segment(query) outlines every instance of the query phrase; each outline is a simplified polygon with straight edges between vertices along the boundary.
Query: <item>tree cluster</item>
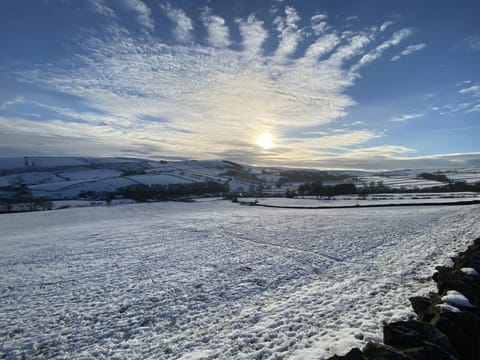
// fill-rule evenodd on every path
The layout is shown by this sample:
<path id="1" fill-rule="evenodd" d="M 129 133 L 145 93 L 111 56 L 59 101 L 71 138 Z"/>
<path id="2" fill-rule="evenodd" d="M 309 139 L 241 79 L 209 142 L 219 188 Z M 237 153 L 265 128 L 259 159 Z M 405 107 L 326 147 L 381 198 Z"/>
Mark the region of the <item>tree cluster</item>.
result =
<path id="1" fill-rule="evenodd" d="M 446 183 L 450 183 L 450 181 L 448 177 L 446 175 L 442 174 L 436 174 L 428 173 L 424 172 L 417 175 L 417 178 L 420 179 L 430 180 L 442 182 Z"/>
<path id="2" fill-rule="evenodd" d="M 303 184 L 298 187 L 297 191 L 300 196 L 308 195 L 319 196 L 328 196 L 345 195 L 356 194 L 357 190 L 356 186 L 352 183 L 345 183 L 333 185 L 325 185 L 320 181 L 316 181 L 312 182 L 308 182 Z"/>
<path id="3" fill-rule="evenodd" d="M 6 199 L 0 199 L 0 213 L 4 213 L 26 211 L 32 211 L 51 210 L 53 207 L 53 203 L 48 199 L 40 197 L 34 197 L 29 188 L 24 184 L 19 185 L 11 187 L 11 191 L 13 192 L 13 197 Z"/>
<path id="4" fill-rule="evenodd" d="M 132 199 L 137 201 L 158 200 L 165 200 L 188 195 L 220 194 L 230 191 L 228 185 L 227 185 L 212 181 L 200 183 L 179 184 L 157 185 L 153 185 L 135 184 L 120 188 L 114 193 L 122 196 L 125 198 Z"/>
<path id="5" fill-rule="evenodd" d="M 277 182 L 276 186 L 280 187 L 287 183 L 300 182 L 306 182 L 310 183 L 321 182 L 338 181 L 336 182 L 345 181 L 351 179 L 351 176 L 342 174 L 331 174 L 325 171 L 301 170 L 286 170 L 279 173 L 280 178 Z"/>
<path id="6" fill-rule="evenodd" d="M 459 182 L 449 182 L 448 184 L 430 187 L 422 188 L 416 188 L 416 187 L 408 189 L 404 187 L 396 188 L 391 188 L 385 185 L 381 182 L 375 183 L 372 182 L 369 186 L 364 188 L 360 189 L 358 193 L 363 195 L 383 193 L 431 193 L 454 192 L 480 192 L 480 182 L 473 183 Z"/>

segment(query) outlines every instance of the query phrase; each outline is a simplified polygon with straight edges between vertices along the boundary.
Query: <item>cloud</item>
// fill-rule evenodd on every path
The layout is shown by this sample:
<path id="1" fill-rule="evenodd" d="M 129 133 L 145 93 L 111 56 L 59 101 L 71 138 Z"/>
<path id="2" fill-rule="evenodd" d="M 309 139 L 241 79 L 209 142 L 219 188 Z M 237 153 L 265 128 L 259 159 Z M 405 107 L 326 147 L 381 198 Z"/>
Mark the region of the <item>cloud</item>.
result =
<path id="1" fill-rule="evenodd" d="M 113 10 L 106 4 L 106 0 L 87 0 L 87 2 L 90 6 L 92 11 L 101 15 L 108 17 L 114 18 L 115 14 Z"/>
<path id="2" fill-rule="evenodd" d="M 458 92 L 461 94 L 471 94 L 475 96 L 480 96 L 480 85 L 478 84 L 465 88 L 462 89 Z"/>
<path id="3" fill-rule="evenodd" d="M 419 118 L 424 116 L 426 114 L 423 112 L 419 112 L 421 113 L 416 113 L 404 114 L 397 117 L 395 117 L 389 120 L 389 121 L 394 122 L 405 122 L 414 119 Z"/>
<path id="4" fill-rule="evenodd" d="M 22 103 L 25 101 L 23 97 L 22 96 L 18 96 L 11 100 L 6 101 L 0 105 L 0 109 L 3 110 L 8 108 L 11 106 Z"/>
<path id="5" fill-rule="evenodd" d="M 299 138 L 287 139 L 290 144 L 301 143 L 303 147 L 314 149 L 322 149 L 326 150 L 339 149 L 343 149 L 352 145 L 363 144 L 373 139 L 378 138 L 383 136 L 383 134 L 367 130 L 356 130 L 358 131 L 342 132 L 332 135 L 324 135 L 326 134 L 321 132 L 317 134 L 314 132 L 310 132 L 310 135 L 318 135 L 308 140 L 304 138 Z"/>
<path id="6" fill-rule="evenodd" d="M 192 21 L 186 14 L 183 10 L 179 9 L 172 8 L 170 4 L 166 3 L 162 7 L 168 17 L 174 24 L 173 34 L 176 41 L 183 43 L 191 41 L 192 39 L 193 24 Z"/>
<path id="7" fill-rule="evenodd" d="M 317 39 L 313 44 L 308 47 L 305 53 L 304 60 L 315 63 L 319 61 L 320 58 L 326 54 L 330 53 L 340 42 L 340 40 L 336 34 L 327 34 Z"/>
<path id="8" fill-rule="evenodd" d="M 344 155 L 327 157 L 306 163 L 310 167 L 331 168 L 332 164 L 336 164 L 335 169 L 343 169 L 347 168 L 354 169 L 385 170 L 404 169 L 408 168 L 419 169 L 443 169 L 476 166 L 480 166 L 480 153 L 466 153 L 444 154 L 417 156 L 406 156 L 415 152 L 413 149 L 399 146 L 381 146 L 356 150 Z"/>
<path id="9" fill-rule="evenodd" d="M 459 104 L 455 107 L 454 111 L 462 111 L 468 114 L 476 112 L 480 112 L 480 83 L 475 84 L 461 89 L 459 93 L 466 96 L 470 96 L 470 101 Z"/>
<path id="10" fill-rule="evenodd" d="M 397 55 L 391 58 L 391 61 L 396 61 L 400 59 L 402 57 L 410 55 L 423 49 L 427 46 L 424 43 L 422 44 L 411 45 Z"/>
<path id="11" fill-rule="evenodd" d="M 403 40 L 412 34 L 414 32 L 410 29 L 406 28 L 398 31 L 394 33 L 390 39 L 384 42 L 366 54 L 362 56 L 358 63 L 351 69 L 356 72 L 359 68 L 369 64 L 382 56 L 383 52 L 391 47 L 399 44 Z"/>
<path id="12" fill-rule="evenodd" d="M 277 31 L 279 32 L 279 43 L 278 47 L 276 51 L 276 56 L 281 59 L 286 58 L 291 55 L 296 51 L 298 45 L 303 38 L 302 31 L 298 29 L 298 25 L 297 24 L 301 19 L 294 8 L 287 5 L 284 10 L 285 17 L 278 16 L 274 19 L 274 23 L 277 27 Z"/>
<path id="13" fill-rule="evenodd" d="M 380 31 L 383 32 L 389 27 L 395 23 L 392 21 L 387 21 L 383 23 L 382 24 L 380 27 Z"/>
<path id="14" fill-rule="evenodd" d="M 243 40 L 243 46 L 244 50 L 253 56 L 260 54 L 262 51 L 262 45 L 266 39 L 268 34 L 263 25 L 264 23 L 256 18 L 254 15 L 250 15 L 247 19 L 237 19 L 236 22 L 239 26 L 239 30 Z"/>
<path id="15" fill-rule="evenodd" d="M 360 55 L 364 52 L 365 47 L 371 43 L 375 39 L 370 33 L 361 32 L 350 37 L 345 37 L 348 39 L 348 43 L 344 45 L 338 47 L 336 51 L 329 60 L 334 64 L 341 64 L 347 60 L 351 59 L 353 57 Z M 351 69 L 352 72 L 356 71 L 360 68 L 354 65 Z"/>
<path id="16" fill-rule="evenodd" d="M 205 6 L 201 18 L 205 27 L 207 31 L 208 35 L 207 41 L 211 46 L 220 48 L 224 47 L 228 47 L 230 44 L 229 34 L 229 30 L 225 23 L 224 19 L 216 15 L 213 15 L 211 9 Z"/>
<path id="17" fill-rule="evenodd" d="M 328 25 L 326 21 L 328 17 L 326 14 L 317 14 L 313 16 L 312 16 L 310 20 L 311 22 L 311 27 L 313 30 L 315 35 L 320 35 L 324 33 L 327 29 Z"/>
<path id="18" fill-rule="evenodd" d="M 154 29 L 154 22 L 151 16 L 151 10 L 145 3 L 140 0 L 121 0 L 123 6 L 127 9 L 137 13 L 137 19 L 138 23 L 148 30 L 153 31 Z"/>
<path id="19" fill-rule="evenodd" d="M 193 23 L 186 13 L 167 4 L 162 9 L 172 21 L 171 27 L 176 41 L 167 43 L 157 38 L 137 35 L 115 22 L 99 30 L 83 33 L 72 55 L 44 64 L 17 70 L 14 75 L 22 82 L 76 99 L 79 104 L 55 106 L 33 97 L 25 97 L 19 100 L 48 111 L 50 115 L 38 122 L 19 117 L 11 118 L 0 112 L 2 129 L 9 128 L 9 133 L 42 144 L 42 150 L 50 147 L 48 139 L 59 148 L 62 135 L 72 140 L 76 151 L 92 142 L 96 151 L 103 146 L 109 155 L 115 150 L 142 153 L 152 157 L 167 155 L 185 158 L 216 158 L 227 154 L 235 161 L 277 165 L 306 164 L 308 160 L 349 154 L 355 147 L 368 146 L 369 142 L 385 135 L 376 129 L 333 133 L 331 125 L 346 115 L 355 101 L 346 91 L 356 83 L 353 73 L 361 70 L 357 63 L 363 58 L 362 66 L 368 66 L 373 60 L 364 57 L 373 46 L 376 50 L 370 56 L 377 58 L 411 33 L 406 28 L 393 34 L 390 40 L 379 44 L 377 29 L 344 32 L 325 26 L 315 35 L 306 36 L 298 25 L 300 17 L 293 7 L 286 6 L 282 14 L 275 17 L 274 28 L 268 31 L 268 24 L 253 15 L 232 22 L 232 33 L 237 29 L 241 39 L 236 44 L 223 18 L 214 15 L 209 7 L 201 10 L 201 18 L 208 35 L 206 43 L 193 32 Z M 267 151 L 257 148 L 255 138 L 262 133 L 271 133 L 277 146 Z M 292 138 L 291 134 L 301 134 L 313 129 L 325 132 L 319 135 Z M 327 16 L 319 13 L 311 23 L 326 22 Z M 273 43 L 278 34 L 277 49 L 265 48 Z M 150 13 L 140 6 L 140 10 L 150 18 Z M 6 136 L 1 141 L 13 145 Z"/>

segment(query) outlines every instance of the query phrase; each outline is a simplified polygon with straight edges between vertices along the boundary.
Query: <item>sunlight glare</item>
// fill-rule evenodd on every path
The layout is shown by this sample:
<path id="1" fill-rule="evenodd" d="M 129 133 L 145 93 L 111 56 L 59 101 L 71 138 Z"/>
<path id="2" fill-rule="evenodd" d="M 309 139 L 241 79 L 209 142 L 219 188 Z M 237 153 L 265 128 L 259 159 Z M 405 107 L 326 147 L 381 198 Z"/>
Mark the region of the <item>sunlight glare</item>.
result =
<path id="1" fill-rule="evenodd" d="M 256 144 L 262 148 L 266 150 L 272 148 L 273 146 L 272 137 L 271 135 L 267 133 L 263 133 L 256 138 Z"/>

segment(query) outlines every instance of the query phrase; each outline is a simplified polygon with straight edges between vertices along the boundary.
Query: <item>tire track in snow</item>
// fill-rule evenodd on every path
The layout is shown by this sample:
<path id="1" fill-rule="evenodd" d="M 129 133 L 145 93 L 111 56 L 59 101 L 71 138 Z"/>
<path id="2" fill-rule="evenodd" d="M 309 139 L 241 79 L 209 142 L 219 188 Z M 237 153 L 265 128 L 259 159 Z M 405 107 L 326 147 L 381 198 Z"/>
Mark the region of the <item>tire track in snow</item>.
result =
<path id="1" fill-rule="evenodd" d="M 257 245 L 275 248 L 283 250 L 287 250 L 292 251 L 303 254 L 311 255 L 313 254 L 323 258 L 334 262 L 343 263 L 349 263 L 360 264 L 364 265 L 366 263 L 352 260 L 346 260 L 345 258 L 341 258 L 333 256 L 323 253 L 315 251 L 313 252 L 294 247 L 290 246 L 284 246 L 268 242 L 262 241 L 253 240 L 244 236 L 239 235 L 226 232 L 224 233 L 229 236 L 231 240 L 238 240 L 252 244 Z"/>

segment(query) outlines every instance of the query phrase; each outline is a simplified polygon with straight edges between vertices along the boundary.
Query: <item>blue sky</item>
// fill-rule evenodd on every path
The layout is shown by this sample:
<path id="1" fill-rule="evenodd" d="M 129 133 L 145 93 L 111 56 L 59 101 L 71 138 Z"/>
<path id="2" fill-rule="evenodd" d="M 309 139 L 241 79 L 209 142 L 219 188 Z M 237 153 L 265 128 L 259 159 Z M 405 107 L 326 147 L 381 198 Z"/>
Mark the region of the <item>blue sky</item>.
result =
<path id="1" fill-rule="evenodd" d="M 287 1 L 37 0 L 7 0 L 1 2 L 0 21 L 0 156 L 127 156 L 157 159 L 226 159 L 254 165 L 327 168 L 378 169 L 441 167 L 480 165 L 480 2 L 474 1 Z"/>

